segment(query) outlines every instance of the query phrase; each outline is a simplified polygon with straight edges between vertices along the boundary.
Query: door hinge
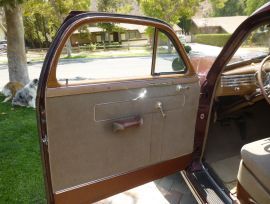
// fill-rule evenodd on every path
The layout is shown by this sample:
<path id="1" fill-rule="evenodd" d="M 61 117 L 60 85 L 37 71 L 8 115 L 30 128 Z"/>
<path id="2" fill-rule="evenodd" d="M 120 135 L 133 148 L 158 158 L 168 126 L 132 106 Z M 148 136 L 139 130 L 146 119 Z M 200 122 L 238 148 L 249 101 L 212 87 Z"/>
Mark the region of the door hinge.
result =
<path id="1" fill-rule="evenodd" d="M 46 134 L 44 138 L 42 138 L 42 142 L 44 145 L 48 145 L 48 138 Z"/>

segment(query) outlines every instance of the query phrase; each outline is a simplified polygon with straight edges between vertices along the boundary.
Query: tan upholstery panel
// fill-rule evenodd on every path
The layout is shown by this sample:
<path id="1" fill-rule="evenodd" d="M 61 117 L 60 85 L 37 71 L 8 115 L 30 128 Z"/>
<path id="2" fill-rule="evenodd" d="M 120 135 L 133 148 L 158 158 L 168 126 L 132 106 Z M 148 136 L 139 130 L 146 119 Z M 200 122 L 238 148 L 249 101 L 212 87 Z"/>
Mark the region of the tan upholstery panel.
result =
<path id="1" fill-rule="evenodd" d="M 157 130 L 155 133 L 155 139 L 158 138 L 160 147 L 158 154 L 159 161 L 168 160 L 166 159 L 175 158 L 180 155 L 184 152 L 188 153 L 193 151 L 193 147 L 194 137 L 193 137 L 196 119 L 197 110 L 198 104 L 198 100 L 194 97 L 194 93 L 190 92 L 189 94 L 185 94 L 185 101 L 184 106 L 176 109 L 171 109 L 166 112 L 166 118 L 164 118 L 159 114 L 155 114 L 152 121 L 153 125 L 152 131 L 157 128 Z M 153 155 L 155 150 L 158 150 L 158 148 L 153 148 Z M 164 106 L 164 107 L 166 111 L 166 106 Z M 154 124 L 158 124 L 155 127 Z M 154 157 L 154 155 L 151 156 Z"/>
<path id="2" fill-rule="evenodd" d="M 241 161 L 240 164 L 238 175 L 237 177 L 239 182 L 245 190 L 257 203 L 262 204 L 269 204 L 270 202 L 270 195 L 269 193 L 261 184 L 252 173 L 248 170 L 243 161 Z"/>
<path id="3" fill-rule="evenodd" d="M 257 178 L 269 191 L 270 193 L 270 138 L 267 138 L 260 140 L 244 145 L 241 150 L 241 155 L 244 162 L 244 163 L 247 167 Z"/>
<path id="4" fill-rule="evenodd" d="M 147 93 L 145 98 L 132 101 L 144 90 L 140 89 L 133 89 L 68 96 L 55 97 L 46 99 L 46 110 L 48 139 L 50 162 L 53 190 L 56 191 L 109 176 L 133 170 L 163 161 L 179 157 L 192 152 L 193 146 L 195 122 L 199 96 L 199 87 L 198 82 L 192 82 L 189 89 L 178 92 L 175 85 L 164 86 L 147 88 Z M 117 118 L 124 118 L 132 115 L 140 115 L 143 119 L 143 126 L 136 128 L 131 128 L 121 132 L 116 133 L 112 131 L 112 123 Z M 162 102 L 166 114 L 166 118 L 162 117 L 160 112 L 154 106 L 157 101 Z"/>
<path id="5" fill-rule="evenodd" d="M 155 106 L 157 102 L 162 102 L 163 105 L 164 103 L 164 111 L 169 111 L 177 109 L 179 109 L 184 106 L 185 100 L 185 95 L 181 93 L 177 94 L 179 95 L 171 96 L 166 96 L 158 98 L 150 98 L 146 97 L 145 99 L 139 100 L 117 101 L 115 102 L 103 103 L 95 105 L 94 109 L 95 113 L 95 120 L 98 121 L 109 120 L 116 119 L 120 117 L 124 117 L 129 115 L 144 114 L 156 112 L 158 111 L 156 107 Z"/>

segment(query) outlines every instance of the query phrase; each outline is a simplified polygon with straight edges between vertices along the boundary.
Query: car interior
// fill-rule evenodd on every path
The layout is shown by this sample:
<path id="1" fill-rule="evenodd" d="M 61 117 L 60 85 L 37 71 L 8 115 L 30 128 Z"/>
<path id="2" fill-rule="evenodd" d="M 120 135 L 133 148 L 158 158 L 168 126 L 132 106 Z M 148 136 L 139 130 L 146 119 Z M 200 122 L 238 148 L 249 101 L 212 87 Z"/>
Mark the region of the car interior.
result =
<path id="1" fill-rule="evenodd" d="M 217 86 L 212 114 L 203 156 L 204 160 L 216 176 L 233 195 L 240 196 L 241 192 L 247 192 L 253 201 L 259 203 L 269 203 L 270 197 L 270 176 L 269 172 L 270 166 L 270 140 L 269 136 L 270 128 L 269 122 L 270 106 L 269 100 L 270 74 L 270 65 L 268 56 L 270 48 L 269 39 L 269 25 L 264 25 L 251 32 L 247 39 L 243 43 L 226 67 L 220 78 L 219 82 Z M 260 87 L 259 77 L 262 77 L 264 89 L 268 98 L 265 98 Z M 263 73 L 259 76 L 259 72 Z"/>

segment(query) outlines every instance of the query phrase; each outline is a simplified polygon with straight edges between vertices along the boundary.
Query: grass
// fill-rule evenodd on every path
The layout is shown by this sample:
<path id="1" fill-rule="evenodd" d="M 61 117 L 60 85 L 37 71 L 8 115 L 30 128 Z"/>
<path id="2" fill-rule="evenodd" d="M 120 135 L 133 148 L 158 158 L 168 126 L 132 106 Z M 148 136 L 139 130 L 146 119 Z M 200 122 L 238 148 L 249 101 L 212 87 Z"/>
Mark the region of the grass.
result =
<path id="1" fill-rule="evenodd" d="M 61 55 L 61 59 L 76 59 L 89 58 L 89 56 L 85 54 L 81 54 L 75 55 L 74 54 L 70 57 L 67 56 L 63 57 Z"/>
<path id="2" fill-rule="evenodd" d="M 35 111 L 34 109 L 18 107 L 12 107 L 10 103 L 0 103 L 0 203 L 30 203 L 37 204 L 46 202 L 45 197 L 43 178 L 42 173 L 41 162 L 36 121 Z M 0 95 L 0 101 L 3 101 L 4 97 Z"/>

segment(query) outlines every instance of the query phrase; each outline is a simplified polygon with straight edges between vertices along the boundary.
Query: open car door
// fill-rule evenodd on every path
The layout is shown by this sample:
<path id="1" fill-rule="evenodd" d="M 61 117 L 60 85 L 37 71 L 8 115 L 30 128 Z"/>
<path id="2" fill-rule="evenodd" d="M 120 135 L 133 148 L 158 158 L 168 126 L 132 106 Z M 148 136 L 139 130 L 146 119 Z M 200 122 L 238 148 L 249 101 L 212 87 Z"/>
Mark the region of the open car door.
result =
<path id="1" fill-rule="evenodd" d="M 189 165 L 192 159 L 195 125 L 197 113 L 200 89 L 198 79 L 178 38 L 170 26 L 162 21 L 145 17 L 99 13 L 72 12 L 62 25 L 48 52 L 41 72 L 37 98 L 37 109 L 40 139 L 48 203 L 91 203 L 140 185 L 184 169 Z M 82 59 L 62 59 L 71 45 L 78 52 L 88 52 L 88 58 Z"/>

